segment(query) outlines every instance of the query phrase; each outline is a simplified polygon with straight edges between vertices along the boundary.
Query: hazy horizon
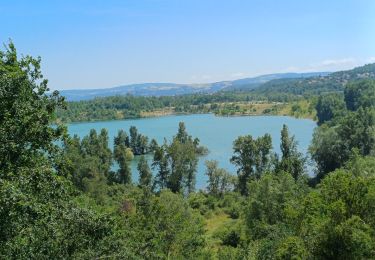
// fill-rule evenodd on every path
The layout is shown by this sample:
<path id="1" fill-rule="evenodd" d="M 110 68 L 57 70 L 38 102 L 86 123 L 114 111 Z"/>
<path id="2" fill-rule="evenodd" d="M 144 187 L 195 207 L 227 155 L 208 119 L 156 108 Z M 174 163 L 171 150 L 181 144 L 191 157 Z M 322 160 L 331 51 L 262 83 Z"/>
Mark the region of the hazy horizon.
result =
<path id="1" fill-rule="evenodd" d="M 295 72 L 289 71 L 291 72 L 283 72 L 279 73 L 279 72 L 263 74 L 251 76 L 245 76 L 233 79 L 209 82 L 201 83 L 196 83 L 176 82 L 134 82 L 123 84 L 111 86 L 105 86 L 93 88 L 76 88 L 68 89 L 70 88 L 60 90 L 90 90 L 103 89 L 107 89 L 125 86 L 132 85 L 153 84 L 168 84 L 189 85 L 198 85 L 196 86 L 214 83 L 216 83 L 228 81 L 232 81 L 239 80 L 247 78 L 255 78 L 263 76 L 273 75 L 280 74 L 291 74 L 296 73 L 294 74 L 315 73 L 332 73 L 337 71 L 313 71 L 299 72 Z"/>
<path id="2" fill-rule="evenodd" d="M 5 44 L 10 38 L 15 44 L 19 53 L 42 57 L 42 69 L 51 89 L 86 89 L 109 88 L 124 85 L 144 83 L 163 82 L 185 84 L 200 84 L 231 80 L 268 74 L 292 72 L 330 72 L 349 69 L 369 63 L 375 62 L 375 36 L 372 32 L 375 24 L 375 2 L 363 0 L 357 1 L 324 1 L 304 2 L 292 0 L 284 1 L 188 1 L 184 2 L 167 0 L 139 1 L 27 1 L 3 1 L 0 5 L 1 16 L 0 41 Z"/>

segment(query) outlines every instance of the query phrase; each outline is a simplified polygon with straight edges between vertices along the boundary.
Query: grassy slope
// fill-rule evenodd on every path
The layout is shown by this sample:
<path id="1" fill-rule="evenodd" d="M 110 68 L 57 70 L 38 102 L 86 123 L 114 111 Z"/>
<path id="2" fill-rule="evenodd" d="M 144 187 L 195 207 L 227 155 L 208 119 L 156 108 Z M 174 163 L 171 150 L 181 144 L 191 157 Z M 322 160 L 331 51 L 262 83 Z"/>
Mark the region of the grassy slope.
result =
<path id="1" fill-rule="evenodd" d="M 216 115 L 221 116 L 240 116 L 263 115 L 270 115 L 291 116 L 301 118 L 315 119 L 316 115 L 316 110 L 311 106 L 311 101 L 305 100 L 302 100 L 289 103 L 272 103 L 264 102 L 246 103 L 242 102 L 230 103 L 225 103 L 221 104 L 219 109 L 215 113 Z"/>
<path id="2" fill-rule="evenodd" d="M 213 252 L 217 252 L 220 247 L 222 246 L 220 238 L 218 237 L 218 233 L 223 230 L 225 226 L 231 226 L 235 224 L 238 220 L 237 219 L 233 219 L 227 214 L 221 211 L 217 212 L 216 212 L 210 216 L 205 219 L 206 228 L 206 232 L 205 233 L 208 245 L 207 245 L 209 249 L 215 251 Z"/>

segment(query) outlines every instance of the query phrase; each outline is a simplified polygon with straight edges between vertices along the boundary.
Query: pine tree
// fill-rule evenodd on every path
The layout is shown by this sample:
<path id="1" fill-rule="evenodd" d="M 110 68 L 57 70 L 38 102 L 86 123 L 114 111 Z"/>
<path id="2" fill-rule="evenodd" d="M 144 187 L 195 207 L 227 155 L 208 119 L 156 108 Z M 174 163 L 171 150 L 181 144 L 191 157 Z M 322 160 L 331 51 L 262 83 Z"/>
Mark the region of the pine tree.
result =
<path id="1" fill-rule="evenodd" d="M 131 126 L 129 130 L 130 134 L 130 147 L 132 150 L 133 154 L 137 155 L 138 153 L 137 149 L 138 137 L 138 131 L 136 127 L 135 126 Z"/>
<path id="2" fill-rule="evenodd" d="M 154 186 L 158 187 L 161 190 L 167 187 L 168 182 L 170 174 L 168 159 L 166 152 L 166 145 L 167 147 L 166 140 L 164 144 L 164 145 L 156 147 L 155 148 L 154 156 L 152 166 L 153 169 L 157 170 L 157 174 L 156 174 L 154 182 Z"/>
<path id="3" fill-rule="evenodd" d="M 276 167 L 276 171 L 284 171 L 290 173 L 296 181 L 302 175 L 304 171 L 304 166 L 305 160 L 303 157 L 302 153 L 298 152 L 297 147 L 297 143 L 295 140 L 294 136 L 290 136 L 288 128 L 284 123 L 281 133 L 281 142 L 280 147 L 282 154 L 282 158 L 280 162 Z"/>
<path id="4" fill-rule="evenodd" d="M 137 167 L 139 174 L 139 185 L 142 187 L 149 188 L 149 189 L 151 188 L 152 180 L 152 173 L 148 164 L 147 161 L 144 156 L 141 156 Z"/>
<path id="5" fill-rule="evenodd" d="M 117 162 L 119 166 L 117 173 L 115 180 L 120 183 L 125 184 L 130 184 L 131 182 L 131 174 L 130 163 L 134 156 L 131 149 L 127 147 L 126 146 L 126 141 L 127 139 L 123 131 L 119 131 L 117 137 L 115 137 L 114 144 L 114 157 Z"/>
<path id="6" fill-rule="evenodd" d="M 187 131 L 186 133 L 186 128 L 184 122 L 179 122 L 179 126 L 177 136 L 176 134 L 176 139 L 181 143 L 186 143 L 188 140 L 188 136 L 189 138 Z"/>
<path id="7" fill-rule="evenodd" d="M 122 130 L 119 130 L 117 135 L 114 139 L 114 144 L 117 145 L 123 144 L 127 147 L 130 147 L 130 144 L 129 137 L 125 131 L 121 129 Z"/>

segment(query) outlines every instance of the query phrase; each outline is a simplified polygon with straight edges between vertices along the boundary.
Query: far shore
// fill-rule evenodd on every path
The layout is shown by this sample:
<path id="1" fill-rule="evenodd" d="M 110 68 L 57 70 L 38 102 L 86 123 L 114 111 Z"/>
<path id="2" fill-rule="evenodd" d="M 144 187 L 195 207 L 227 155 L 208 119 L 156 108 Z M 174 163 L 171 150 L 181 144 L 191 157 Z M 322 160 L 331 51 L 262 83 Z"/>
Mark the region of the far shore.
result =
<path id="1" fill-rule="evenodd" d="M 136 115 L 127 116 L 126 111 L 117 110 L 114 116 L 109 118 L 92 117 L 88 116 L 82 118 L 82 120 L 65 120 L 63 121 L 58 118 L 55 122 L 60 123 L 77 123 L 92 122 L 109 121 L 120 120 L 137 119 L 159 117 L 177 115 L 206 114 L 214 114 L 215 116 L 226 117 L 249 116 L 288 116 L 307 119 L 316 120 L 315 109 L 311 109 L 311 103 L 306 100 L 289 103 L 271 102 L 225 102 L 214 105 L 216 105 L 215 109 L 212 109 L 211 104 L 206 104 L 202 107 L 192 106 L 186 111 L 176 111 L 176 107 L 168 107 L 160 109 L 156 109 L 149 111 L 141 111 Z"/>
<path id="2" fill-rule="evenodd" d="M 309 117 L 301 117 L 285 114 L 230 114 L 226 115 L 216 114 L 212 112 L 197 112 L 193 113 L 183 112 L 171 112 L 169 113 L 158 114 L 152 115 L 136 117 L 124 118 L 113 119 L 103 120 L 97 119 L 99 120 L 81 121 L 60 122 L 58 123 L 69 124 L 77 124 L 86 123 L 107 122 L 112 121 L 131 120 L 144 119 L 162 117 L 175 116 L 192 115 L 196 115 L 211 114 L 217 117 L 243 117 L 274 116 L 278 116 L 282 117 L 282 116 L 298 118 L 299 119 L 306 119 L 314 121 L 317 121 L 313 118 Z"/>

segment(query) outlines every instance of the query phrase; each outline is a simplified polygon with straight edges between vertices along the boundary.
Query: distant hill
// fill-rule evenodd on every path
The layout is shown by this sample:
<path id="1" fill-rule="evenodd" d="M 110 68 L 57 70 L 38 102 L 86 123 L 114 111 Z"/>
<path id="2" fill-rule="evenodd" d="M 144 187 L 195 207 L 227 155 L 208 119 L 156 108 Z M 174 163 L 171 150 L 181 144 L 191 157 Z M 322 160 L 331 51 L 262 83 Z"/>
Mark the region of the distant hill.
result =
<path id="1" fill-rule="evenodd" d="M 330 74 L 329 72 L 311 72 L 307 73 L 285 73 L 271 74 L 259 76 L 258 77 L 241 79 L 232 81 L 232 85 L 226 88 L 224 89 L 226 90 L 248 90 L 255 89 L 264 84 L 273 80 L 292 79 L 303 79 L 312 77 L 317 76 L 326 76 Z"/>
<path id="2" fill-rule="evenodd" d="M 298 95 L 321 94 L 319 93 L 325 92 L 342 91 L 344 87 L 347 82 L 362 79 L 370 78 L 375 79 L 375 63 L 369 64 L 349 70 L 336 72 L 323 76 L 322 75 L 305 78 L 281 78 L 269 81 L 263 84 L 252 92 L 259 94 L 282 93 L 286 93 Z"/>
<path id="3" fill-rule="evenodd" d="M 59 92 L 70 101 L 89 100 L 98 97 L 104 97 L 121 95 L 146 96 L 170 96 L 199 93 L 213 93 L 221 91 L 250 91 L 255 94 L 266 95 L 277 93 L 279 94 L 312 95 L 324 92 L 342 91 L 344 86 L 348 81 L 366 78 L 375 78 L 375 63 L 348 70 L 330 73 L 326 72 L 296 73 L 285 73 L 271 74 L 254 77 L 235 80 L 201 84 L 152 83 L 146 83 L 125 85 L 111 88 L 94 89 L 63 90 Z"/>
<path id="4" fill-rule="evenodd" d="M 251 78 L 247 78 L 230 81 L 225 81 L 203 84 L 187 84 L 165 83 L 146 83 L 125 85 L 111 88 L 94 89 L 63 90 L 59 92 L 69 101 L 89 100 L 98 97 L 103 97 L 130 94 L 136 96 L 170 96 L 186 94 L 201 93 L 213 93 L 224 90 L 249 90 L 254 89 L 269 81 L 277 79 L 294 79 L 292 78 L 303 79 L 309 77 L 320 75 L 324 76 L 329 74 L 326 72 L 316 72 L 314 73 L 283 73 L 264 75 Z"/>

